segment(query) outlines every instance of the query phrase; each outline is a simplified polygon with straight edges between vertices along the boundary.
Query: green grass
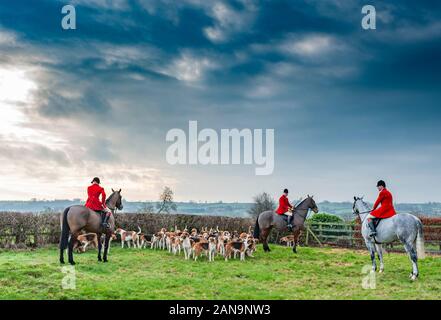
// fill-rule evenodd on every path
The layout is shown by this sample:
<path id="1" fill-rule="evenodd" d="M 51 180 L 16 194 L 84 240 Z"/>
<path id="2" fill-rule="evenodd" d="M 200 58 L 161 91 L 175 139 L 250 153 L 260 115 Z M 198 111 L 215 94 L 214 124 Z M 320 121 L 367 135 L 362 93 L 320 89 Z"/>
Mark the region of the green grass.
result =
<path id="1" fill-rule="evenodd" d="M 299 248 L 299 252 L 296 256 L 288 248 L 272 245 L 272 253 L 264 253 L 260 246 L 254 257 L 243 262 L 232 260 L 226 262 L 218 256 L 214 263 L 209 263 L 204 256 L 200 261 L 185 261 L 183 256 L 174 256 L 164 251 L 112 248 L 109 258 L 110 262 L 105 264 L 96 262 L 96 252 L 92 251 L 76 256 L 76 289 L 65 290 L 60 287 L 63 276 L 58 260 L 58 253 L 56 248 L 39 249 L 34 251 L 0 251 L 0 299 L 441 299 L 441 257 L 428 257 L 420 262 L 420 278 L 414 283 L 407 278 L 411 268 L 407 255 L 393 253 L 385 255 L 385 274 L 376 274 L 376 289 L 363 289 L 361 283 L 366 274 L 362 274 L 362 267 L 371 263 L 367 252 L 329 248 Z"/>

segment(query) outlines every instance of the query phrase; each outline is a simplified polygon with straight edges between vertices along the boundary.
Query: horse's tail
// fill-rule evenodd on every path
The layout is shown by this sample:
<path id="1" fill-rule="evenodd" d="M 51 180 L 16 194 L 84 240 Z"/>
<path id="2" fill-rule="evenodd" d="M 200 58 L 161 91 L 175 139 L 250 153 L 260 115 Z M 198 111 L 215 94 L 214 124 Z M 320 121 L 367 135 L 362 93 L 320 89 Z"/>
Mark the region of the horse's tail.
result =
<path id="1" fill-rule="evenodd" d="M 256 239 L 259 239 L 260 235 L 260 231 L 259 222 L 258 223 L 259 218 L 257 218 L 256 221 L 254 229 L 253 237 Z"/>
<path id="2" fill-rule="evenodd" d="M 424 242 L 423 227 L 422 222 L 418 219 L 417 223 L 418 227 L 418 232 L 416 242 L 417 255 L 418 259 L 424 259 L 425 257 L 425 249 Z"/>
<path id="3" fill-rule="evenodd" d="M 64 210 L 62 220 L 62 227 L 60 241 L 60 249 L 62 250 L 66 249 L 68 245 L 69 233 L 70 230 L 67 219 L 67 215 L 70 208 L 71 207 L 69 207 Z"/>

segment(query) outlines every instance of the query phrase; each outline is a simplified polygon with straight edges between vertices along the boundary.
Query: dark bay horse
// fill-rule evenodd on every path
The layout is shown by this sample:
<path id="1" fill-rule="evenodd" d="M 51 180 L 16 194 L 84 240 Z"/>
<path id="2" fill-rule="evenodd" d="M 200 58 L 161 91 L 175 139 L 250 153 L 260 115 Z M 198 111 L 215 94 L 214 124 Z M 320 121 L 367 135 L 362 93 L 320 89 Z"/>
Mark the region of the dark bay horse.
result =
<path id="1" fill-rule="evenodd" d="M 81 230 L 88 232 L 96 233 L 98 237 L 98 261 L 102 261 L 107 262 L 108 247 L 111 235 L 114 233 L 115 227 L 115 220 L 113 214 L 109 217 L 108 222 L 110 226 L 107 230 L 103 231 L 101 224 L 101 215 L 90 209 L 84 206 L 77 205 L 66 208 L 60 218 L 61 226 L 60 251 L 60 263 L 64 264 L 64 250 L 68 248 L 68 260 L 71 265 L 75 264 L 73 257 L 73 247 Z M 114 214 L 116 210 L 123 210 L 121 190 L 115 192 L 112 188 L 112 194 L 106 201 L 107 206 Z M 104 255 L 102 260 L 101 256 L 102 244 L 101 237 L 103 233 L 105 234 L 104 249 Z"/>
<path id="2" fill-rule="evenodd" d="M 271 230 L 274 226 L 279 232 L 284 232 L 288 231 L 287 222 L 282 216 L 274 212 L 276 211 L 264 211 L 257 218 L 254 230 L 254 238 L 258 238 L 263 244 L 264 251 L 267 252 L 271 251 L 268 245 L 268 238 Z M 294 216 L 293 226 L 294 241 L 293 252 L 296 253 L 296 249 L 301 231 L 304 230 L 304 222 L 310 209 L 317 214 L 318 208 L 313 198 L 309 196 L 301 202 L 295 207 L 293 212 Z"/>

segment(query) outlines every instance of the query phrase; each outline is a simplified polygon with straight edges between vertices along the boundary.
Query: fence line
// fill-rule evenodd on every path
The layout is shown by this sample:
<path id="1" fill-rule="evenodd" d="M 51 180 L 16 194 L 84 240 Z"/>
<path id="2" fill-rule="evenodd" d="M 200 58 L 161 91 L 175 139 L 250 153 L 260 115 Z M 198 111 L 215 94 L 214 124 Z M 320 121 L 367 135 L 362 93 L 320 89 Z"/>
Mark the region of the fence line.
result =
<path id="1" fill-rule="evenodd" d="M 307 246 L 312 246 L 322 244 L 356 248 L 364 248 L 365 246 L 363 238 L 361 234 L 361 227 L 359 224 L 347 223 L 312 222 L 307 224 L 306 234 L 301 239 L 303 244 Z M 424 225 L 424 235 L 426 247 L 426 251 L 430 253 L 436 253 L 441 254 L 441 234 L 440 236 L 441 225 Z M 405 251 L 402 245 L 398 240 L 388 244 L 384 244 L 385 248 L 391 251 Z M 313 233 L 318 239 L 320 243 L 318 243 L 309 233 Z"/>
<path id="2" fill-rule="evenodd" d="M 58 243 L 60 234 L 59 214 L 6 213 L 0 212 L 0 248 L 17 248 L 36 247 Z M 218 216 L 209 216 L 173 214 L 119 214 L 115 215 L 116 225 L 127 230 L 137 230 L 138 225 L 145 234 L 152 234 L 164 227 L 171 229 L 177 226 L 182 229 L 185 227 L 201 229 L 206 227 L 239 232 L 247 231 L 250 226 L 254 227 L 255 220 L 250 218 L 238 218 Z M 360 232 L 361 227 L 359 223 L 349 222 L 342 222 L 336 223 L 311 221 L 306 223 L 308 227 L 300 239 L 302 245 L 314 246 L 323 244 L 342 247 L 355 248 L 364 248 L 364 241 Z M 428 252 L 441 253 L 441 218 L 434 218 L 420 217 L 423 222 L 426 247 Z M 388 250 L 397 251 L 402 250 L 402 246 L 398 241 L 386 246 Z M 272 231 L 270 242 L 279 242 L 280 237 L 287 235 Z"/>

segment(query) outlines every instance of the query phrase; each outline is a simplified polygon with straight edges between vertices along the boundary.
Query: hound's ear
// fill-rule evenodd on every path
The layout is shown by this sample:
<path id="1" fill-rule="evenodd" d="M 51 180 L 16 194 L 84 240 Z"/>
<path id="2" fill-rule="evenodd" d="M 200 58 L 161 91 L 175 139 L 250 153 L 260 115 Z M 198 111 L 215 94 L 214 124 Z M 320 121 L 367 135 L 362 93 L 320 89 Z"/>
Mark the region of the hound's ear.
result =
<path id="1" fill-rule="evenodd" d="M 354 197 L 354 201 L 357 201 L 357 197 L 355 195 Z"/>
<path id="2" fill-rule="evenodd" d="M 122 189 L 119 189 L 118 193 L 121 193 Z"/>
<path id="3" fill-rule="evenodd" d="M 112 192 L 116 192 L 115 191 L 112 187 L 112 190 L 111 188 Z"/>

